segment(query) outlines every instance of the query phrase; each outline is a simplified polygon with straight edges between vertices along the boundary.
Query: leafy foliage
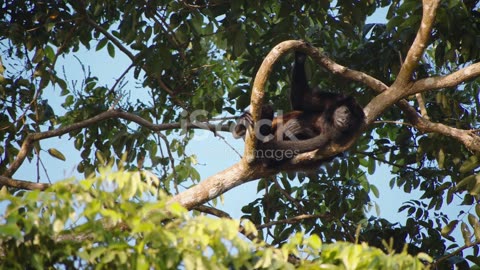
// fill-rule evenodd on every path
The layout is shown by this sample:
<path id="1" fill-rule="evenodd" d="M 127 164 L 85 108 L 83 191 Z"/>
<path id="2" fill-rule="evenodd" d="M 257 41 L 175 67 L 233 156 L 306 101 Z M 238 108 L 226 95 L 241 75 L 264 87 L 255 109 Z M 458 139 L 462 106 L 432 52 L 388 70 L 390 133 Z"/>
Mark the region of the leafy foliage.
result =
<path id="1" fill-rule="evenodd" d="M 348 269 L 377 269 L 394 267 L 398 269 L 423 269 L 424 265 L 420 260 L 431 260 L 424 254 L 415 258 L 405 253 L 388 256 L 380 250 L 363 245 L 340 243 L 323 246 L 317 235 L 305 237 L 300 232 L 279 248 L 268 247 L 265 243 L 248 241 L 238 235 L 238 226 L 242 225 L 246 234 L 255 235 L 257 231 L 252 223 L 246 220 L 214 219 L 203 216 L 190 216 L 186 210 L 177 204 L 167 204 L 167 197 L 156 189 L 158 178 L 143 173 L 113 172 L 103 170 L 99 176 L 79 181 L 70 180 L 57 183 L 45 192 L 30 192 L 14 195 L 9 194 L 4 187 L 1 192 L 0 199 L 8 207 L 0 223 L 0 247 L 3 257 L 0 266 L 7 269 L 23 269 L 27 267 L 42 269 L 54 268 L 111 269 L 149 269 L 153 267 L 163 269 L 250 269 L 254 268 L 271 269 L 290 269 L 295 266 L 288 261 L 289 255 L 303 256 L 296 260 L 298 269 L 310 269 L 315 266 L 330 269 L 337 267 Z"/>

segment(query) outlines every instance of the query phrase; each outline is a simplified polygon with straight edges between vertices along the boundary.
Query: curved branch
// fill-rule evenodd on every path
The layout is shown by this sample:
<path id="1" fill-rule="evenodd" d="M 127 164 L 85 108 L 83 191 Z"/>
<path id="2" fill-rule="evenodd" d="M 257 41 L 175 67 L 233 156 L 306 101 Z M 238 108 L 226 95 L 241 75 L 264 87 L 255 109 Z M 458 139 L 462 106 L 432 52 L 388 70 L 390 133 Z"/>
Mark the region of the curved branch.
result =
<path id="1" fill-rule="evenodd" d="M 452 127 L 446 125 L 441 123 L 434 123 L 427 120 L 417 115 L 407 115 L 407 117 L 412 124 L 420 131 L 424 133 L 436 133 L 451 137 L 459 141 L 466 147 L 471 151 L 476 153 L 480 152 L 480 136 L 477 135 L 475 130 L 465 130 Z"/>
<path id="2" fill-rule="evenodd" d="M 259 119 L 264 96 L 264 89 L 267 79 L 271 72 L 274 64 L 280 57 L 293 49 L 303 51 L 312 57 L 315 61 L 334 73 L 346 78 L 366 84 L 380 95 L 373 99 L 364 109 L 367 116 L 367 124 L 371 123 L 387 108 L 396 103 L 404 112 L 408 120 L 418 129 L 423 132 L 435 132 L 456 138 L 470 149 L 476 151 L 480 151 L 480 138 L 473 132 L 451 128 L 442 124 L 435 124 L 421 117 L 417 112 L 407 101 L 402 98 L 408 95 L 408 88 L 395 88 L 403 91 L 394 91 L 379 80 L 361 72 L 349 69 L 336 63 L 324 54 L 302 41 L 289 40 L 278 44 L 265 58 L 255 78 L 251 99 L 251 112 L 255 122 Z M 346 150 L 354 142 L 355 138 L 345 145 L 330 145 L 324 149 L 302 154 L 282 164 L 281 168 L 271 168 L 258 164 L 251 163 L 254 159 L 255 139 L 253 133 L 246 137 L 244 160 L 223 171 L 210 177 L 191 188 L 175 196 L 170 202 L 178 202 L 189 209 L 193 207 L 204 203 L 239 185 L 262 177 L 266 177 L 281 171 L 293 171 L 315 169 L 322 163 L 321 159 Z"/>
<path id="3" fill-rule="evenodd" d="M 265 93 L 264 89 L 268 79 L 273 69 L 273 66 L 281 56 L 294 49 L 299 49 L 303 47 L 304 51 L 306 49 L 307 43 L 303 41 L 291 40 L 282 42 L 274 47 L 264 59 L 256 75 L 254 80 L 250 102 L 251 110 L 250 112 L 253 118 L 254 123 L 259 121 L 261 116 L 261 109 Z M 247 132 L 247 135 L 245 139 L 245 152 L 244 157 L 249 165 L 250 164 L 255 161 L 255 156 L 254 151 L 256 148 L 256 141 L 254 132 Z"/>
<path id="4" fill-rule="evenodd" d="M 306 42 L 302 40 L 288 40 L 280 43 L 274 47 L 264 59 L 255 77 L 252 90 L 251 99 L 251 112 L 254 123 L 260 119 L 261 109 L 263 102 L 265 85 L 273 69 L 273 65 L 277 62 L 279 58 L 290 51 L 295 50 L 301 51 L 312 57 L 314 61 L 321 65 L 333 73 L 352 80 L 363 83 L 378 92 L 382 92 L 389 88 L 384 83 L 362 72 L 350 69 L 335 62 L 323 53 Z M 309 162 L 321 156 L 331 156 L 347 149 L 352 145 L 358 135 L 345 145 L 331 145 L 320 151 L 318 149 L 315 155 L 307 154 L 302 154 L 290 162 L 298 163 L 302 160 L 308 160 Z M 254 132 L 248 132 L 245 141 L 245 152 L 244 157 L 247 163 L 251 165 L 255 160 L 256 141 Z M 367 114 L 367 123 L 371 123 L 378 115 L 370 115 L 369 119 Z M 386 105 L 383 110 L 387 107 Z"/>

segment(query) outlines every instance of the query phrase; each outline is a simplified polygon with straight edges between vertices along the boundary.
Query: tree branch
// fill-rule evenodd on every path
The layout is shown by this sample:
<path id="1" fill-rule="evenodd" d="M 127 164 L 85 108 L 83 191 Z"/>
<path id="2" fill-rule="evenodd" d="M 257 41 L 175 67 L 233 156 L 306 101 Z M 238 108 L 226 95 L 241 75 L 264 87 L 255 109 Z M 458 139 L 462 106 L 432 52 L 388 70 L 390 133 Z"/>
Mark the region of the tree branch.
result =
<path id="1" fill-rule="evenodd" d="M 427 46 L 427 43 L 430 37 L 431 32 L 435 18 L 437 9 L 440 1 L 438 0 L 423 0 L 423 11 L 422 18 L 419 29 L 411 47 L 407 54 L 405 61 L 402 65 L 399 73 L 392 87 L 398 85 L 401 90 L 411 79 L 412 74 L 417 67 L 420 60 Z"/>
<path id="2" fill-rule="evenodd" d="M 38 183 L 36 183 L 28 181 L 9 178 L 4 176 L 0 176 L 0 186 L 5 186 L 19 189 L 32 190 L 40 190 L 42 191 L 46 189 L 50 186 L 50 184 Z"/>
<path id="3" fill-rule="evenodd" d="M 318 63 L 330 71 L 343 77 L 363 83 L 379 93 L 364 109 L 367 117 L 366 121 L 369 125 L 386 109 L 396 103 L 404 112 L 408 120 L 422 132 L 435 132 L 456 138 L 462 142 L 468 148 L 475 151 L 480 151 L 480 139 L 472 132 L 451 128 L 441 124 L 434 124 L 418 115 L 417 111 L 403 98 L 410 94 L 407 88 L 389 87 L 380 81 L 364 73 L 349 69 L 336 63 L 318 50 L 301 41 L 290 40 L 282 42 L 276 46 L 272 50 L 265 58 L 257 73 L 253 86 L 251 98 L 251 111 L 254 121 L 259 121 L 264 95 L 264 90 L 268 77 L 272 71 L 274 63 L 283 55 L 292 50 L 297 50 L 307 53 Z M 301 154 L 286 162 L 279 168 L 270 168 L 254 162 L 254 152 L 256 141 L 252 131 L 246 137 L 244 158 L 237 164 L 219 173 L 208 178 L 197 185 L 175 196 L 170 202 L 178 202 L 189 209 L 193 207 L 204 203 L 241 184 L 263 177 L 269 176 L 280 171 L 293 171 L 315 169 L 321 164 L 321 159 L 345 151 L 352 145 L 356 138 L 352 138 L 350 142 L 344 145 L 330 145 L 324 149 Z M 423 37 L 413 45 L 418 46 L 425 37 L 425 33 L 417 35 Z M 418 54 L 419 50 L 411 50 L 409 59 Z M 431 7 L 427 9 L 433 19 Z M 431 26 L 423 29 L 431 29 Z"/>
<path id="4" fill-rule="evenodd" d="M 296 216 L 292 218 L 282 220 L 274 221 L 260 225 L 256 226 L 258 230 L 280 224 L 292 224 L 297 223 L 306 219 L 326 218 L 330 218 L 330 214 L 317 214 L 313 215 L 301 214 L 303 215 Z"/>
<path id="5" fill-rule="evenodd" d="M 215 216 L 222 218 L 226 218 L 231 219 L 231 216 L 226 212 L 216 208 L 208 206 L 202 205 L 200 205 L 193 208 L 193 209 L 198 211 L 201 212 Z"/>
<path id="6" fill-rule="evenodd" d="M 431 77 L 419 80 L 415 82 L 409 90 L 409 95 L 428 91 L 442 88 L 453 87 L 458 85 L 468 80 L 470 80 L 480 76 L 480 63 L 475 63 L 445 76 Z"/>
<path id="7" fill-rule="evenodd" d="M 460 247 L 451 253 L 439 258 L 431 264 L 432 268 L 430 269 L 437 269 L 438 264 L 439 264 L 443 261 L 455 256 L 460 253 L 464 250 L 471 247 L 475 246 L 480 245 L 480 240 L 478 240 L 469 244 L 466 244 L 461 247 Z"/>
<path id="8" fill-rule="evenodd" d="M 154 124 L 136 115 L 118 110 L 108 110 L 93 117 L 71 125 L 53 130 L 46 131 L 44 132 L 34 133 L 27 135 L 15 159 L 2 176 L 11 177 L 21 165 L 31 150 L 34 142 L 45 139 L 63 135 L 75 130 L 81 129 L 106 120 L 115 118 L 119 118 L 131 121 L 156 132 L 161 131 L 181 128 L 190 129 L 205 129 L 213 131 L 211 132 L 224 131 L 230 131 L 230 127 L 225 125 L 215 125 L 207 123 L 197 122 L 191 122 L 187 123 L 179 122 L 181 123 Z"/>

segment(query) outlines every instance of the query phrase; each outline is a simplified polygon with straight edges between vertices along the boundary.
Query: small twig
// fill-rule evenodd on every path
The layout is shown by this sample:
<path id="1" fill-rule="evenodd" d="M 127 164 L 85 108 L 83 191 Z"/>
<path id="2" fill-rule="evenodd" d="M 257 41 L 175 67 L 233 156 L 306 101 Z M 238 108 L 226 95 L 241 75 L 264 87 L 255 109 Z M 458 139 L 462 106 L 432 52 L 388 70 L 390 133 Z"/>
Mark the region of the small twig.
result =
<path id="1" fill-rule="evenodd" d="M 306 213 L 304 209 L 301 204 L 280 186 L 282 185 L 279 184 L 277 179 L 275 178 L 273 182 L 274 184 L 280 192 L 281 193 L 290 201 L 295 205 L 300 212 L 305 213 Z"/>
<path id="2" fill-rule="evenodd" d="M 330 214 L 317 214 L 313 215 L 301 214 L 303 215 L 296 216 L 292 218 L 282 220 L 274 221 L 260 225 L 257 226 L 257 230 L 258 228 L 259 230 L 264 228 L 269 227 L 280 224 L 294 224 L 306 219 L 326 218 L 330 218 Z"/>
<path id="3" fill-rule="evenodd" d="M 89 25 L 90 25 L 95 29 L 101 33 L 110 41 L 120 50 L 126 55 L 129 57 L 132 62 L 135 62 L 135 57 L 127 48 L 123 46 L 119 40 L 99 25 L 93 20 L 88 16 L 86 12 L 84 12 L 85 16 L 85 19 Z"/>
<path id="4" fill-rule="evenodd" d="M 120 76 L 120 77 L 116 79 L 114 84 L 110 89 L 109 93 L 107 94 L 111 94 L 114 93 L 116 87 L 123 79 L 129 71 L 130 69 L 134 67 L 134 66 L 133 62 Z"/>
<path id="5" fill-rule="evenodd" d="M 48 182 L 50 184 L 52 183 L 50 178 L 46 167 L 41 159 L 39 157 L 39 160 L 40 164 L 43 169 Z M 41 182 L 40 181 L 39 177 L 37 180 L 37 183 Z M 40 155 L 37 156 L 40 157 Z"/>
<path id="6" fill-rule="evenodd" d="M 401 121 L 382 120 L 378 120 L 380 121 L 374 121 L 373 123 L 377 124 L 381 124 L 385 123 L 401 125 L 413 127 L 416 127 L 413 124 Z"/>
<path id="7" fill-rule="evenodd" d="M 379 156 L 374 153 L 370 153 L 365 151 L 357 151 L 356 153 L 362 154 L 371 158 L 373 158 L 376 160 L 394 167 L 401 168 L 405 169 L 405 168 L 409 169 L 413 171 L 418 171 L 418 169 L 410 167 L 410 166 L 403 165 L 399 165 L 395 163 L 389 161 L 378 157 Z"/>
<path id="8" fill-rule="evenodd" d="M 427 120 L 431 120 L 430 119 L 427 112 L 424 100 L 422 93 L 416 93 L 415 95 L 418 103 L 419 105 L 420 111 L 423 118 Z"/>
<path id="9" fill-rule="evenodd" d="M 231 217 L 228 213 L 216 208 L 208 206 L 202 205 L 192 208 L 195 210 L 208 214 L 222 218 L 226 218 L 231 219 Z"/>
<path id="10" fill-rule="evenodd" d="M 165 33 L 168 41 L 175 47 L 177 47 L 179 53 L 181 57 L 184 61 L 186 61 L 186 57 L 183 48 L 181 49 L 180 47 L 181 45 L 172 29 L 170 27 L 163 16 L 157 12 L 155 14 L 159 19 L 155 17 L 156 16 L 152 17 L 155 22 L 161 26 Z"/>
<path id="11" fill-rule="evenodd" d="M 241 153 L 236 150 L 225 138 L 225 137 L 216 132 L 215 133 L 215 137 L 217 137 L 221 140 L 231 149 L 241 158 L 242 158 L 242 157 Z"/>
<path id="12" fill-rule="evenodd" d="M 174 189 L 175 189 L 177 195 L 179 192 L 177 175 L 175 167 L 175 162 L 172 153 L 170 149 L 169 143 L 167 137 L 163 134 L 159 132 L 157 132 L 158 135 L 164 142 L 170 162 L 173 176 Z"/>
<path id="13" fill-rule="evenodd" d="M 85 20 L 95 29 L 101 33 L 109 40 L 133 62 L 131 63 L 136 63 L 138 58 L 124 46 L 123 46 L 121 42 L 106 30 L 99 25 L 87 15 L 86 11 L 83 11 L 80 13 L 85 14 Z M 187 110 L 187 106 L 180 100 L 175 97 L 175 92 L 170 89 L 163 81 L 158 74 L 152 73 L 145 65 L 141 68 L 147 73 L 157 80 L 158 84 L 168 93 L 178 106 L 182 107 L 183 109 Z"/>

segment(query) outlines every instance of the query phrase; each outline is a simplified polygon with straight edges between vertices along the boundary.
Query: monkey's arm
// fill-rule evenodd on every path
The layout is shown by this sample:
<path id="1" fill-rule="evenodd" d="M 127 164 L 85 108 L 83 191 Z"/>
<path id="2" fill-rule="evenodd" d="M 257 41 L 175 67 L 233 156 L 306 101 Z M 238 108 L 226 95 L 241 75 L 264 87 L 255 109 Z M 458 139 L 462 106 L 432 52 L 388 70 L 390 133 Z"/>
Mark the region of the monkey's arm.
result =
<path id="1" fill-rule="evenodd" d="M 306 94 L 310 91 L 307 80 L 305 70 L 305 66 L 306 54 L 297 51 L 295 54 L 295 60 L 293 68 L 292 76 L 292 80 L 290 94 L 291 105 L 293 110 L 304 110 L 304 99 Z"/>

